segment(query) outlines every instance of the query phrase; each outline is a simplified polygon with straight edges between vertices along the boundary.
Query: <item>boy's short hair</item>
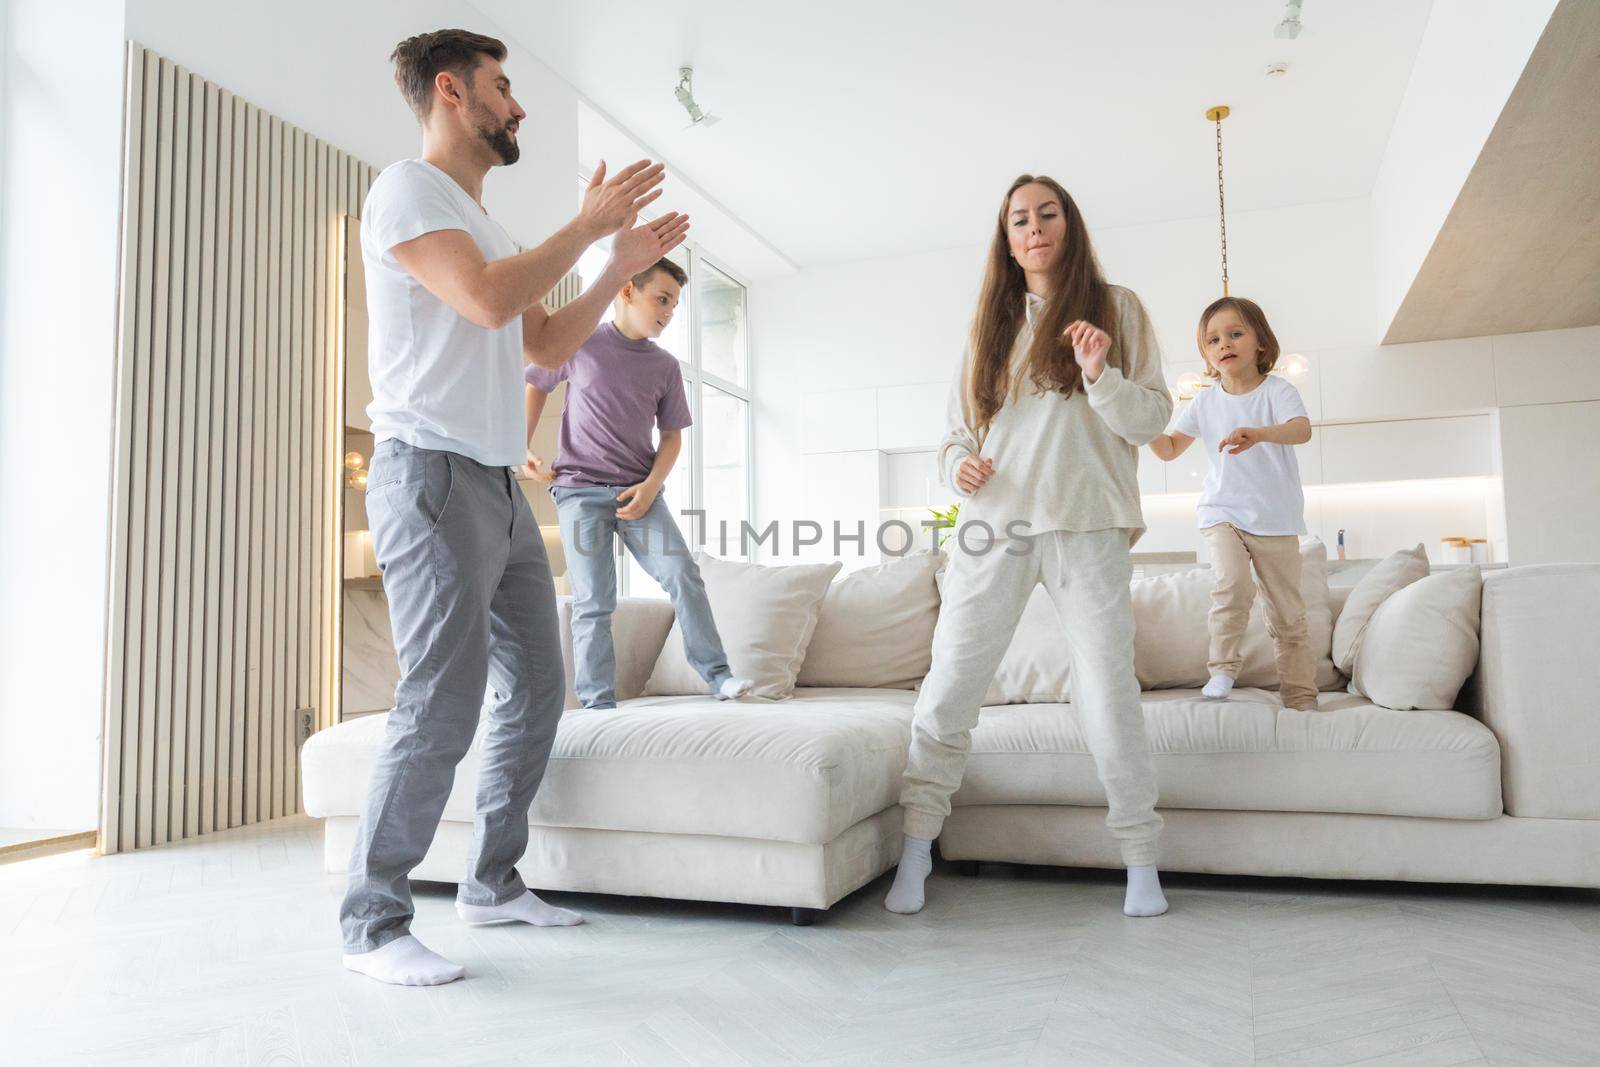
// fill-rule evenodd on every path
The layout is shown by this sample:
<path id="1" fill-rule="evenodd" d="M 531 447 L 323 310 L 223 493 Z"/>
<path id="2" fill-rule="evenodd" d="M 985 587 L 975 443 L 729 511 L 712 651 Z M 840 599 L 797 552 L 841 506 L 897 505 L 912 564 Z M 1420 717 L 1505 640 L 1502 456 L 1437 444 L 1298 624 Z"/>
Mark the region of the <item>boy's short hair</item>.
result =
<path id="1" fill-rule="evenodd" d="M 667 258 L 662 258 L 630 279 L 635 288 L 643 287 L 659 271 L 666 273 L 681 287 L 687 284 L 688 278 L 687 272 L 678 264 Z"/>
<path id="2" fill-rule="evenodd" d="M 459 76 L 470 85 L 473 73 L 483 54 L 503 63 L 507 54 L 506 46 L 498 39 L 463 29 L 443 29 L 410 37 L 397 45 L 390 57 L 395 66 L 395 78 L 400 91 L 420 121 L 426 118 L 432 106 L 434 81 L 439 73 L 447 71 Z"/>
<path id="3" fill-rule="evenodd" d="M 1260 373 L 1267 374 L 1274 368 L 1280 354 L 1280 345 L 1262 309 L 1253 300 L 1225 296 L 1211 303 L 1201 315 L 1197 329 L 1197 343 L 1204 362 L 1204 375 L 1215 378 L 1220 377 L 1219 373 L 1205 357 L 1205 336 L 1207 325 L 1212 318 L 1222 310 L 1233 310 L 1256 335 L 1260 348 L 1257 355 L 1257 367 Z"/>

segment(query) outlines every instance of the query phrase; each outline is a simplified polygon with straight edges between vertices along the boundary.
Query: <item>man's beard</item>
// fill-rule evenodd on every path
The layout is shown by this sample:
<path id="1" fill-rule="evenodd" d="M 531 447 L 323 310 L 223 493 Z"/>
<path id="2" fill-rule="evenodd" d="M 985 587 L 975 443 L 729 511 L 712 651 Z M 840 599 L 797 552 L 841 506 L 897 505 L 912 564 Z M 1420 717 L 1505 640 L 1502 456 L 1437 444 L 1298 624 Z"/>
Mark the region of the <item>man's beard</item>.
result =
<path id="1" fill-rule="evenodd" d="M 496 154 L 504 166 L 516 163 L 520 157 L 520 148 L 509 131 L 509 124 L 499 124 L 487 108 L 481 105 L 474 105 L 473 116 L 479 136 Z"/>

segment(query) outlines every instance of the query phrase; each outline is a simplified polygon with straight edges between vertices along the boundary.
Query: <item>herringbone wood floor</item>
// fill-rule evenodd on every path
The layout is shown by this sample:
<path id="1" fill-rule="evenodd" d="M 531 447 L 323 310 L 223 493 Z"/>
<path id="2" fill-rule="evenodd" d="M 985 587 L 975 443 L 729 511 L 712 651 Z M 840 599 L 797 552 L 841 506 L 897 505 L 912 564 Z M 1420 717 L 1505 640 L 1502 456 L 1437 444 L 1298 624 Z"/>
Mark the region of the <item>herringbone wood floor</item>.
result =
<path id="1" fill-rule="evenodd" d="M 430 991 L 387 988 L 339 969 L 335 917 L 342 879 L 320 873 L 320 826 L 310 819 L 292 819 L 121 857 L 71 855 L 0 866 L 0 1060 L 7 1063 L 214 1064 L 506 1064 L 1269 1063 L 1328 1064 L 1600 1063 L 1600 893 L 1169 877 L 1170 915 L 1140 922 L 1120 916 L 1118 879 L 1109 873 L 986 867 L 981 879 L 936 870 L 924 914 L 896 918 L 880 908 L 886 879 L 865 888 L 811 928 L 792 928 L 777 909 L 566 895 L 555 898 L 588 914 L 589 924 L 574 929 L 466 928 L 454 919 L 449 887 L 419 886 L 417 933 L 468 968 L 468 980 Z"/>

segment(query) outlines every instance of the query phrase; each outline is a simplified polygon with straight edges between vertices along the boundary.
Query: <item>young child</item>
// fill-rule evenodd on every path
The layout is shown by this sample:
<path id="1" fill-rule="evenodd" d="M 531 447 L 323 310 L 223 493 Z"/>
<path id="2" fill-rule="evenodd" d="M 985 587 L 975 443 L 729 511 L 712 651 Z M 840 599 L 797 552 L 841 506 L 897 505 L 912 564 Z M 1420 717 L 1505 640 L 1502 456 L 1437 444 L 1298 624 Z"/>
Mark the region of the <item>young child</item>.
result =
<path id="1" fill-rule="evenodd" d="M 1209 699 L 1227 699 L 1242 665 L 1241 648 L 1257 583 L 1263 596 L 1280 676 L 1280 699 L 1285 707 L 1311 711 L 1319 709 L 1302 592 L 1299 535 L 1305 534 L 1303 494 L 1294 446 L 1311 440 L 1311 424 L 1299 393 L 1289 381 L 1271 374 L 1281 350 L 1261 308 L 1249 299 L 1225 297 L 1207 307 L 1199 320 L 1198 341 L 1208 376 L 1218 380 L 1183 407 L 1171 432 L 1154 438 L 1149 447 L 1161 460 L 1172 461 L 1200 437 L 1207 448 L 1208 470 L 1198 507 L 1199 525 L 1210 546 L 1216 581 L 1209 618 L 1210 646 L 1209 679 L 1202 692 Z"/>
<path id="2" fill-rule="evenodd" d="M 692 423 L 677 359 L 653 342 L 669 325 L 688 275 L 677 264 L 663 258 L 624 285 L 615 302 L 615 321 L 603 324 L 560 370 L 526 367 L 527 471 L 537 480 L 552 482 L 572 595 L 572 632 L 576 693 L 586 709 L 615 708 L 615 662 L 611 625 L 616 599 L 615 538 L 617 534 L 639 563 L 667 591 L 682 629 L 687 658 L 719 700 L 746 696 L 754 683 L 732 676 L 699 571 L 660 492 L 681 450 L 682 429 Z M 568 383 L 560 430 L 558 459 L 552 467 L 532 451 L 532 437 L 548 396 L 562 380 Z M 659 448 L 652 442 L 652 429 L 660 430 Z"/>

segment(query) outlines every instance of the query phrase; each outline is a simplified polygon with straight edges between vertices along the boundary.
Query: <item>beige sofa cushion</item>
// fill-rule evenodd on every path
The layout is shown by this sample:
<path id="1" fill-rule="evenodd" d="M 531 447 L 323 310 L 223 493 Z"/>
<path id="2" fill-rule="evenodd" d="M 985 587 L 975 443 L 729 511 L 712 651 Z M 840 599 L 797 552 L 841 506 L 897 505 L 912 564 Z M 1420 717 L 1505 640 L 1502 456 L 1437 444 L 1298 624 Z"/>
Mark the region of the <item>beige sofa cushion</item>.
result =
<path id="1" fill-rule="evenodd" d="M 1206 701 L 1194 689 L 1144 693 L 1143 704 L 1163 808 L 1361 813 L 1459 819 L 1492 819 L 1501 813 L 1499 745 L 1491 732 L 1471 716 L 1452 711 L 1397 713 L 1344 693 L 1323 694 L 1319 713 L 1283 709 L 1274 696 L 1260 689 L 1236 689 L 1229 702 Z M 981 714 L 956 805 L 1039 804 L 1102 806 L 1107 802 L 1074 707 L 1068 703 L 985 707 Z"/>
<path id="2" fill-rule="evenodd" d="M 1420 543 L 1411 549 L 1399 550 L 1386 558 L 1360 579 L 1350 593 L 1337 617 L 1332 636 L 1332 658 L 1336 667 L 1347 676 L 1352 673 L 1362 639 L 1374 613 L 1395 592 L 1427 576 L 1430 569 L 1424 546 Z"/>
<path id="3" fill-rule="evenodd" d="M 809 844 L 829 843 L 854 824 L 896 804 L 909 743 L 914 694 L 903 690 L 803 689 L 781 706 L 719 702 L 706 696 L 634 699 L 608 711 L 571 711 L 562 718 L 548 768 L 528 818 L 533 824 L 611 830 L 741 837 Z M 302 751 L 305 808 L 316 817 L 360 815 L 368 783 L 388 717 L 374 714 L 314 734 Z M 482 758 L 482 731 L 459 766 L 442 818 L 471 824 Z"/>
<path id="4" fill-rule="evenodd" d="M 1203 568 L 1134 580 L 1132 590 L 1136 624 L 1135 667 L 1142 690 L 1199 687 L 1208 679 L 1209 635 L 1207 622 L 1214 580 L 1211 569 Z M 1315 655 L 1317 688 L 1327 691 L 1340 689 L 1345 685 L 1330 656 L 1333 626 L 1328 585 L 1325 546 L 1315 538 L 1302 540 L 1302 593 L 1305 601 L 1310 644 Z M 1272 642 L 1266 630 L 1264 607 L 1258 594 L 1242 649 L 1244 664 L 1235 684 L 1242 686 L 1277 687 L 1278 677 Z"/>
<path id="5" fill-rule="evenodd" d="M 797 682 L 804 687 L 869 687 L 910 689 L 927 673 L 931 660 L 931 645 L 940 603 L 935 577 L 945 557 L 924 551 L 846 574 L 829 585 Z"/>
<path id="6" fill-rule="evenodd" d="M 675 619 L 670 602 L 662 598 L 624 597 L 619 599 L 612 617 L 612 625 L 616 662 L 615 690 L 619 702 L 641 695 Z M 566 682 L 565 709 L 581 708 L 573 686 L 575 676 L 571 637 L 571 597 L 564 595 L 557 598 L 563 661 Z"/>
<path id="7" fill-rule="evenodd" d="M 1053 603 L 1043 586 L 1035 586 L 1014 634 L 985 698 L 985 704 L 1057 703 L 1070 700 L 1071 671 L 1066 639 Z"/>
<path id="8" fill-rule="evenodd" d="M 1367 695 L 1375 704 L 1398 710 L 1451 708 L 1478 660 L 1482 579 L 1477 567 L 1432 574 L 1394 593 L 1374 612 L 1355 659 L 1350 692 Z"/>
<path id="9" fill-rule="evenodd" d="M 701 552 L 695 555 L 733 675 L 754 681 L 753 697 L 779 701 L 791 696 L 816 625 L 821 603 L 841 563 L 768 566 L 719 559 Z M 674 621 L 645 689 L 646 696 L 706 694 L 706 684 L 688 662 L 684 651 L 681 626 Z"/>

